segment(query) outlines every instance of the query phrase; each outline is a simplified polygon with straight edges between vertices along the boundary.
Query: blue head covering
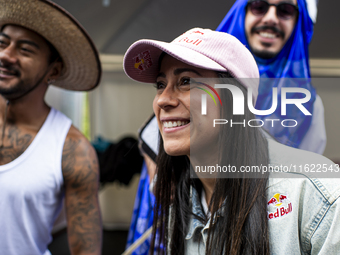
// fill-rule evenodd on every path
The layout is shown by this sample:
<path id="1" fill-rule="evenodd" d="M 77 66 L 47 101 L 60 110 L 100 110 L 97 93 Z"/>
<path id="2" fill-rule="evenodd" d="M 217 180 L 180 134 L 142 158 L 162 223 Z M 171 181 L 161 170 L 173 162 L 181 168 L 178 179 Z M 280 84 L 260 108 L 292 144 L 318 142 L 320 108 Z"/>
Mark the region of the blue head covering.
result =
<path id="1" fill-rule="evenodd" d="M 146 163 L 144 161 L 142 168 L 140 179 L 137 192 L 135 199 L 134 207 L 129 231 L 127 241 L 126 248 L 128 248 L 147 231 L 147 229 L 151 227 L 153 223 L 153 207 L 155 203 L 155 199 L 154 195 L 150 192 L 149 187 L 149 175 L 148 175 Z M 146 240 L 133 251 L 132 255 L 148 255 L 151 243 L 151 234 Z M 156 246 L 154 252 L 158 251 Z"/>
<path id="2" fill-rule="evenodd" d="M 254 56 L 259 68 L 261 79 L 259 90 L 259 94 L 255 108 L 259 110 L 265 110 L 270 108 L 272 104 L 272 87 L 278 87 L 278 106 L 275 112 L 269 116 L 257 116 L 265 122 L 265 127 L 276 139 L 285 144 L 295 147 L 299 146 L 311 123 L 311 116 L 305 116 L 295 105 L 287 105 L 287 115 L 281 115 L 281 87 L 301 87 L 310 91 L 311 95 L 310 101 L 302 105 L 313 115 L 313 104 L 317 93 L 310 83 L 310 76 L 308 46 L 311 40 L 313 33 L 313 22 L 308 14 L 306 2 L 303 0 L 297 0 L 299 11 L 299 15 L 294 29 L 290 38 L 277 56 L 271 59 L 262 59 Z M 245 20 L 247 0 L 236 0 L 236 1 L 217 29 L 217 31 L 226 32 L 233 35 L 237 38 L 249 49 L 250 49 L 245 32 Z M 295 127 L 283 127 L 280 123 L 276 122 L 273 127 L 273 122 L 264 121 L 266 119 L 294 119 L 299 124 Z M 305 96 L 300 93 L 289 93 L 286 98 L 301 98 Z M 307 78 L 305 79 L 268 79 L 266 78 Z M 292 125 L 292 123 L 284 125 Z"/>

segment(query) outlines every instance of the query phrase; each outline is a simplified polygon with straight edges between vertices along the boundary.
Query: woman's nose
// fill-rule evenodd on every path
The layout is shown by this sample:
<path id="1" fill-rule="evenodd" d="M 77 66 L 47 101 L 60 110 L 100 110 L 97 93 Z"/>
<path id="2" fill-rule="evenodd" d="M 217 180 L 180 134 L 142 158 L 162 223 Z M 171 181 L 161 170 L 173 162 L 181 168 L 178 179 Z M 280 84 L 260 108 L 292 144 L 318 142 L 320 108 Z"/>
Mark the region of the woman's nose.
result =
<path id="1" fill-rule="evenodd" d="M 158 97 L 157 102 L 158 106 L 163 109 L 171 107 L 176 107 L 178 104 L 178 93 L 173 86 L 169 86 L 169 84 L 162 92 Z"/>

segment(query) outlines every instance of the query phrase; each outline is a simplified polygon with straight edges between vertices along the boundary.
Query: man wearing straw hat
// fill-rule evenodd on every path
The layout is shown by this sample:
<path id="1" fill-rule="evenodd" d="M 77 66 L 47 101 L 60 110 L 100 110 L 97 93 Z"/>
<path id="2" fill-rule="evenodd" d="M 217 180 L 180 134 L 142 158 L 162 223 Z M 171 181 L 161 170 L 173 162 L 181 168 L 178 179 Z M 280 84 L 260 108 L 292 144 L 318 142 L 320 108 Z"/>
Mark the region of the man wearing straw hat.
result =
<path id="1" fill-rule="evenodd" d="M 63 197 L 65 200 L 67 222 L 68 242 L 72 254 L 100 254 L 102 229 L 98 200 L 98 163 L 94 149 L 83 135 L 73 126 L 68 118 L 45 103 L 44 98 L 47 89 L 50 84 L 69 90 L 86 91 L 93 89 L 99 84 L 101 69 L 97 51 L 92 41 L 80 24 L 67 12 L 52 2 L 45 0 L 0 0 L 0 148 L 0 254 L 12 255 L 23 254 L 50 254 L 47 248 L 52 239 L 51 232 L 53 224 L 61 209 Z"/>

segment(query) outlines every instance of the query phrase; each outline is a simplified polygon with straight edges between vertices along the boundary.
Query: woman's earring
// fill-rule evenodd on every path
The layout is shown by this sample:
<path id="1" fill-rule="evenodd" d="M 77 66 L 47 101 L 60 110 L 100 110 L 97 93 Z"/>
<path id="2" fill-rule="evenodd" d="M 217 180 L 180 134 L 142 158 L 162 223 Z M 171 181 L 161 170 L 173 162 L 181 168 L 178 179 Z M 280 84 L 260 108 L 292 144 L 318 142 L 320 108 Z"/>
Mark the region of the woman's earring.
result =
<path id="1" fill-rule="evenodd" d="M 48 84 L 49 85 L 50 85 L 55 82 L 55 79 L 49 79 L 47 80 Z"/>

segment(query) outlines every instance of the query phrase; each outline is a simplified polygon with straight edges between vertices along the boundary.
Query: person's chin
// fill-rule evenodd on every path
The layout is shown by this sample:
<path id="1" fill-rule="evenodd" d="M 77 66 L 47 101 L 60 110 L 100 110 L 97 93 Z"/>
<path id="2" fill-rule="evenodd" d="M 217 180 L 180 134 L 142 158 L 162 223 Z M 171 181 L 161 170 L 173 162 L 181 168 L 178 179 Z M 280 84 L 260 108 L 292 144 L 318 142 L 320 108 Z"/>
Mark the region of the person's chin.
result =
<path id="1" fill-rule="evenodd" d="M 164 146 L 164 149 L 166 153 L 170 156 L 181 156 L 189 154 L 189 153 L 186 152 L 188 151 L 183 150 L 180 148 L 171 148 L 170 146 L 168 147 L 169 146 Z"/>
<path id="2" fill-rule="evenodd" d="M 254 55 L 260 58 L 265 59 L 271 59 L 275 57 L 279 52 L 266 49 L 258 49 L 252 48 L 251 50 L 253 54 Z"/>
<path id="3" fill-rule="evenodd" d="M 20 89 L 17 84 L 4 84 L 6 85 L 0 84 L 0 93 L 1 95 L 6 97 L 10 97 L 20 92 Z"/>

